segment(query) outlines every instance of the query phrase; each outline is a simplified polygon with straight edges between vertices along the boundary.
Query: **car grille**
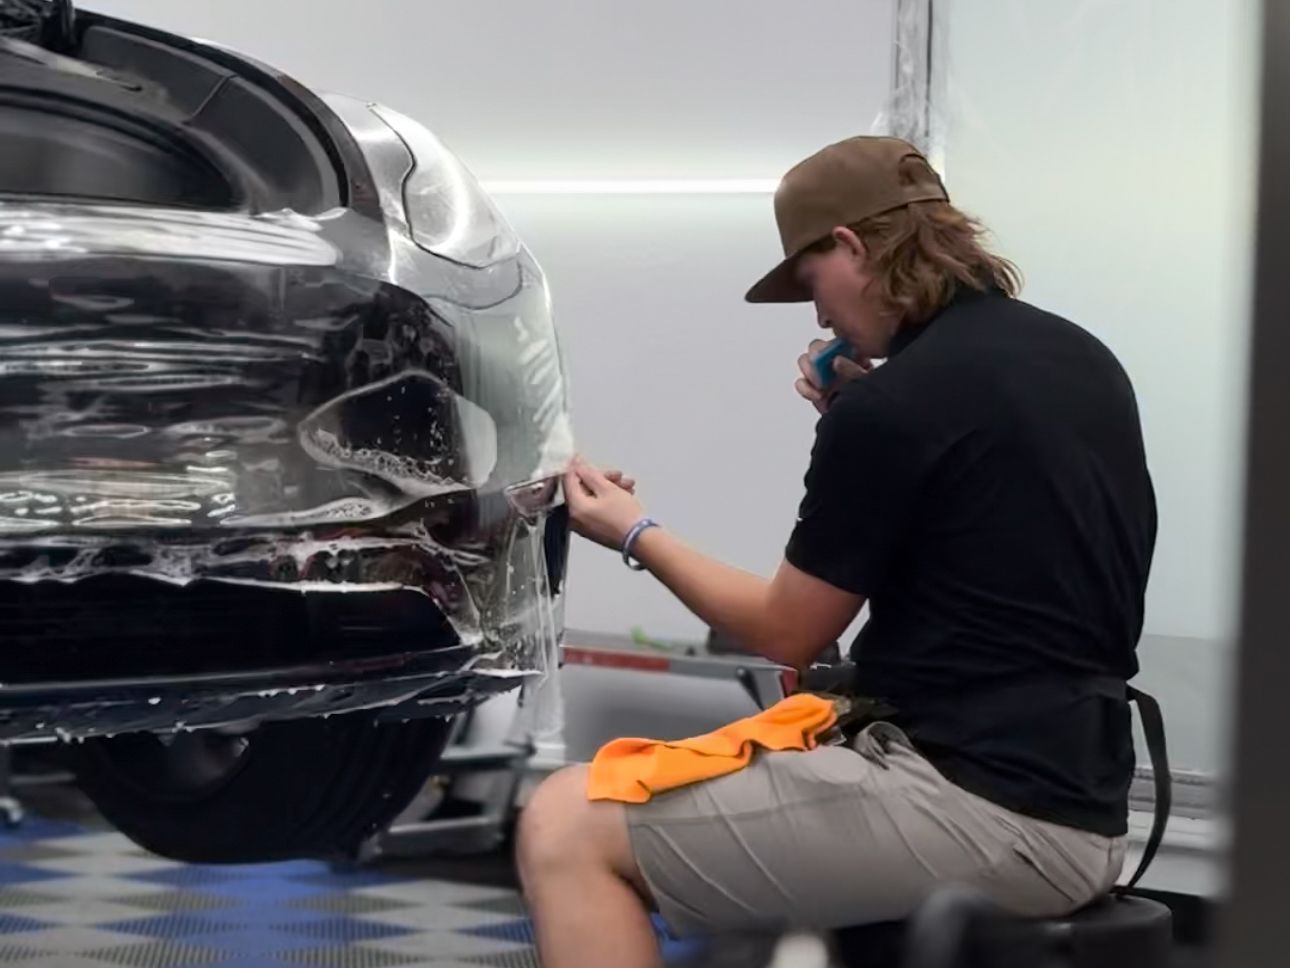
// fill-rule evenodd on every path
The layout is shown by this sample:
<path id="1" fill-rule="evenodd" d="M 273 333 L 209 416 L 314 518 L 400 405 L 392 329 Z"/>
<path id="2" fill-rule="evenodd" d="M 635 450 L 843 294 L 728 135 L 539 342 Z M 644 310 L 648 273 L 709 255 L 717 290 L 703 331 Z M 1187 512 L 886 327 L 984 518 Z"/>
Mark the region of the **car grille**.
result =
<path id="1" fill-rule="evenodd" d="M 0 582 L 0 679 L 6 686 L 30 683 L 216 674 L 355 661 L 394 654 L 443 651 L 446 669 L 455 670 L 464 660 L 464 650 L 451 626 L 430 599 L 413 591 L 305 592 L 208 581 L 179 585 L 129 575 L 109 575 L 72 582 Z"/>

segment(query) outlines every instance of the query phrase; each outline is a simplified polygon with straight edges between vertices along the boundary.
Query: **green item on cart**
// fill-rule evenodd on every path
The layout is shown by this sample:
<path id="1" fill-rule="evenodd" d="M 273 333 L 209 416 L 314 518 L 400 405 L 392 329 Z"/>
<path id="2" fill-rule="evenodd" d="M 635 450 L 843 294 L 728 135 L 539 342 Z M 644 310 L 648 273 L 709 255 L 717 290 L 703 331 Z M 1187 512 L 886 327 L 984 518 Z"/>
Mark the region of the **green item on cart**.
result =
<path id="1" fill-rule="evenodd" d="M 631 638 L 633 643 L 637 645 L 647 647 L 659 651 L 672 652 L 678 647 L 674 644 L 670 643 L 648 636 L 644 629 L 640 626 L 636 626 L 631 629 Z"/>

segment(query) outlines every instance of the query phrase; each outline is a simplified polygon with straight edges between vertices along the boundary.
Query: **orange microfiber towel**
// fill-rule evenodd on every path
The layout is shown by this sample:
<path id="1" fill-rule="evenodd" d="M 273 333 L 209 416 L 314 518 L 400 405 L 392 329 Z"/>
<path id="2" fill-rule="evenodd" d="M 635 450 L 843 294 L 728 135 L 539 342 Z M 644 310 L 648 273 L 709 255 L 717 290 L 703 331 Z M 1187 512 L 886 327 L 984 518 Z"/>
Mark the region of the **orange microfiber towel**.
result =
<path id="1" fill-rule="evenodd" d="M 630 738 L 614 740 L 600 749 L 589 768 L 588 799 L 638 803 L 647 802 L 653 794 L 735 772 L 749 764 L 756 746 L 771 750 L 810 750 L 818 746 L 819 738 L 839 720 L 834 701 L 810 694 L 796 694 L 755 715 L 737 721 L 705 735 L 671 742 Z"/>

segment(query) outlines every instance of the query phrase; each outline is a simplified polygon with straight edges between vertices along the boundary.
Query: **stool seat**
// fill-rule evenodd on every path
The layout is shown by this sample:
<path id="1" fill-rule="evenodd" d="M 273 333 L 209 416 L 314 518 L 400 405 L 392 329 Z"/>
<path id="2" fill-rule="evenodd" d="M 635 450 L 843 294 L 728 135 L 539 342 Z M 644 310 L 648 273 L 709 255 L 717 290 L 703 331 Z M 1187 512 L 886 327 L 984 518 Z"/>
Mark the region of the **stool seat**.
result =
<path id="1" fill-rule="evenodd" d="M 1040 957 L 1061 968 L 1169 968 L 1172 948 L 1172 917 L 1169 908 L 1159 902 L 1139 897 L 1116 895 L 1102 899 L 1069 916 L 1050 920 L 1020 921 L 979 905 L 954 911 L 951 918 L 917 917 L 910 922 L 890 922 L 844 928 L 834 933 L 837 956 L 845 968 L 996 968 L 1016 964 L 1037 964 Z"/>
<path id="2" fill-rule="evenodd" d="M 1140 897 L 1116 895 L 1103 899 L 1072 915 L 1046 923 L 1047 934 L 1056 942 L 1058 950 L 1066 954 L 1073 968 L 1169 968 L 1173 941 L 1172 915 L 1170 909 L 1160 902 Z"/>

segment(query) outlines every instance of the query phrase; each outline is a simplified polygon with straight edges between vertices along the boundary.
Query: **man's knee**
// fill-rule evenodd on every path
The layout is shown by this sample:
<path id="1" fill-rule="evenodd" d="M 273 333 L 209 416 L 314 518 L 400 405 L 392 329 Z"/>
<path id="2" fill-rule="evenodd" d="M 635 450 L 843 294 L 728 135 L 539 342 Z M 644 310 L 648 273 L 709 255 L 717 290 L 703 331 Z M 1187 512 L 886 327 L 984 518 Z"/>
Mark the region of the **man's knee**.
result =
<path id="1" fill-rule="evenodd" d="M 590 801 L 587 797 L 587 766 L 581 765 L 566 768 L 555 773 L 538 787 L 521 813 L 517 833 L 517 858 L 523 875 L 529 879 L 561 870 L 590 865 L 606 868 L 633 884 L 643 895 L 646 889 L 633 857 L 624 807 L 614 802 Z"/>
<path id="2" fill-rule="evenodd" d="M 541 783 L 520 814 L 517 831 L 517 860 L 526 876 L 556 867 L 564 867 L 580 859 L 590 848 L 587 838 L 578 836 L 579 817 L 586 802 L 586 766 L 573 766 L 558 771 Z"/>

